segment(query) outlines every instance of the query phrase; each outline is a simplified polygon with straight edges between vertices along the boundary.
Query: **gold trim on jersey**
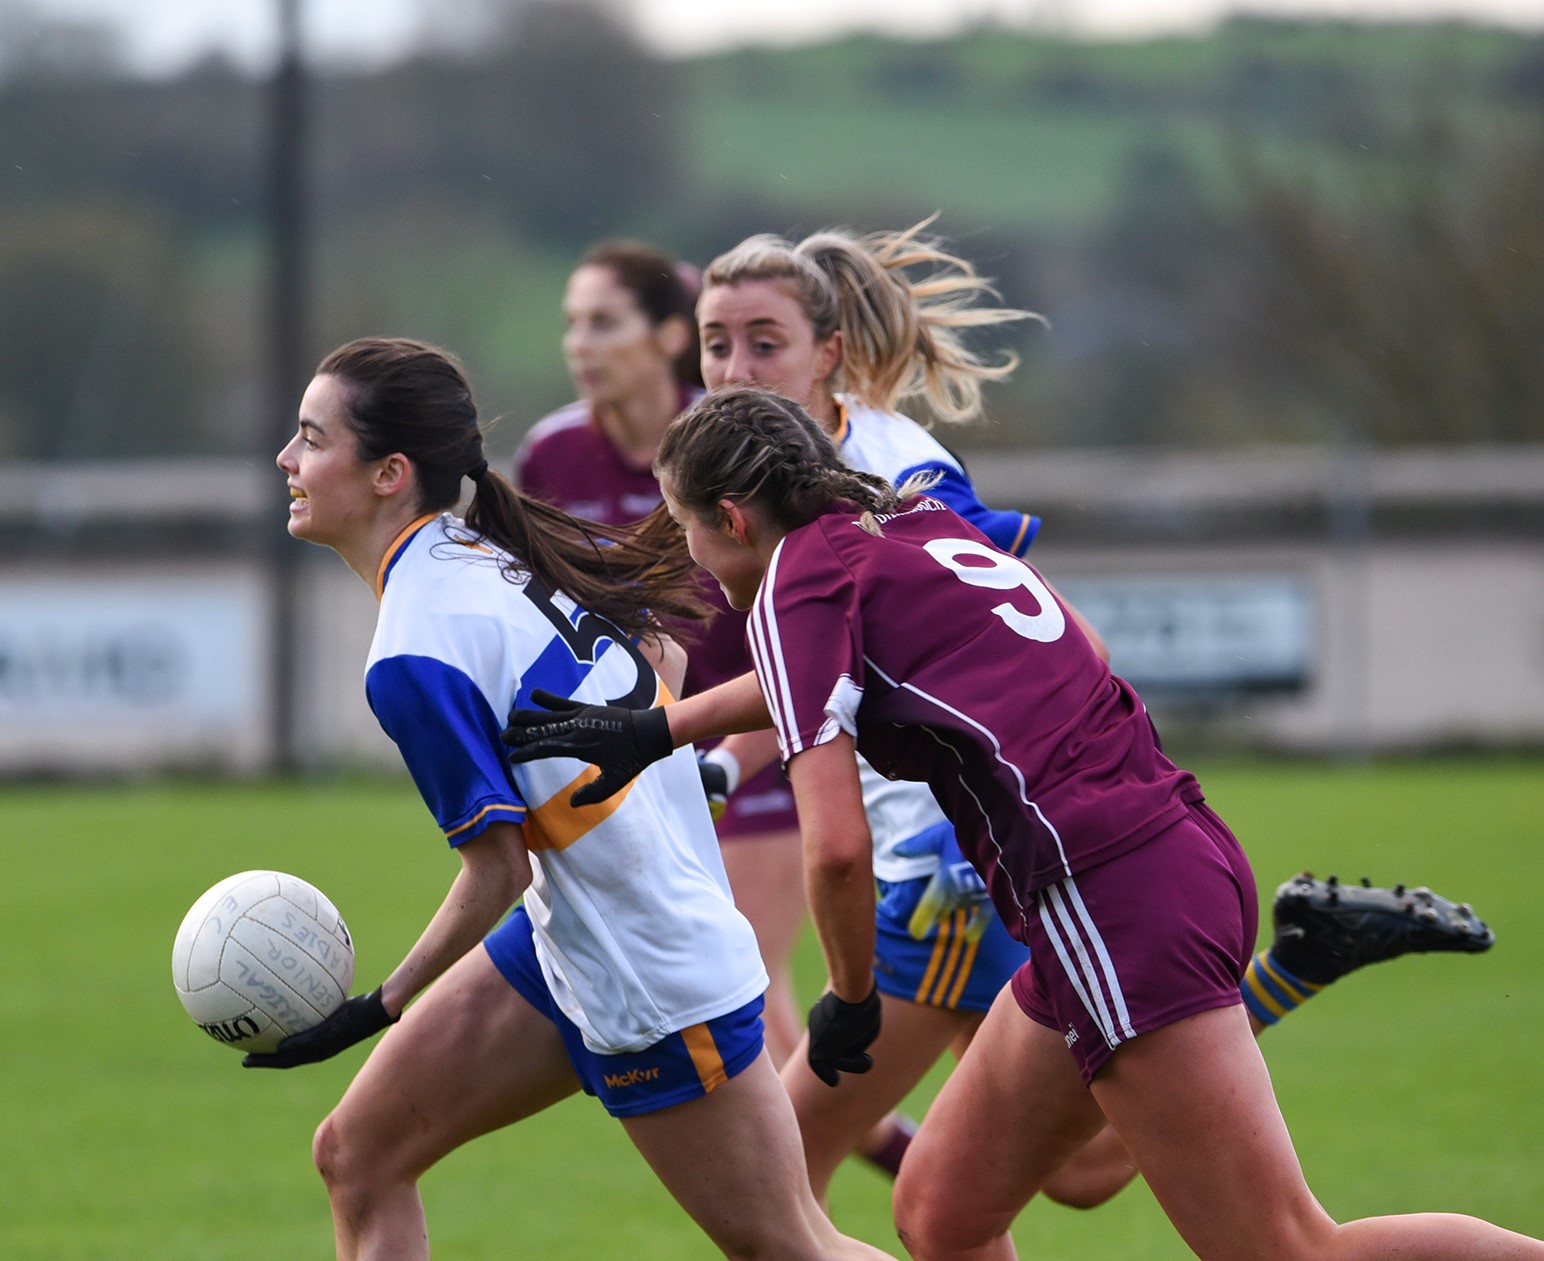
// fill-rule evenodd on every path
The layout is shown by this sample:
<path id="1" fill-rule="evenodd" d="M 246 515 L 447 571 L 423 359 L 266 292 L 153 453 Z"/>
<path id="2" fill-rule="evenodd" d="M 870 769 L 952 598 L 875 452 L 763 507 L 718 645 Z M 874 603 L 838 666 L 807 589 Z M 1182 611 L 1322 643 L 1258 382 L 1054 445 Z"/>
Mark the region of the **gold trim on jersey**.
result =
<path id="1" fill-rule="evenodd" d="M 836 411 L 836 429 L 831 436 L 833 444 L 838 448 L 845 442 L 851 427 L 846 405 L 839 397 L 834 400 Z"/>
<path id="2" fill-rule="evenodd" d="M 452 838 L 481 822 L 488 814 L 495 812 L 507 812 L 515 816 L 510 822 L 520 822 L 526 814 L 526 808 L 508 803 L 496 803 L 485 807 L 469 820 L 455 828 L 445 832 L 446 838 Z"/>
<path id="3" fill-rule="evenodd" d="M 635 781 L 630 782 L 620 790 L 603 801 L 579 807 L 570 804 L 570 794 L 600 777 L 600 769 L 591 765 L 540 805 L 528 807 L 523 827 L 527 849 L 533 851 L 565 849 L 611 816 L 628 796 Z"/>
<path id="4" fill-rule="evenodd" d="M 386 573 L 391 563 L 416 533 L 430 522 L 436 519 L 437 514 L 429 513 L 417 518 L 406 526 L 393 540 L 386 550 L 379 564 L 374 584 L 374 591 L 378 602 L 383 595 Z"/>

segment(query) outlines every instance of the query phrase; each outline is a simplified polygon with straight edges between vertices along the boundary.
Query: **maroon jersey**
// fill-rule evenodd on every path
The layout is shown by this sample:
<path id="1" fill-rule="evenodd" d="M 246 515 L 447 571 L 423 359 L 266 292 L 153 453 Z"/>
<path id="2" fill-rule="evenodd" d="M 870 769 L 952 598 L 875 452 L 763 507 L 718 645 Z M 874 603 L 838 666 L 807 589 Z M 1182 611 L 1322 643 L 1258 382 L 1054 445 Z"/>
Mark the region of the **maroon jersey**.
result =
<path id="1" fill-rule="evenodd" d="M 516 456 L 515 482 L 525 493 L 560 507 L 571 514 L 608 525 L 628 525 L 648 515 L 661 501 L 661 494 L 651 469 L 628 465 L 594 419 L 588 403 L 574 402 L 535 423 Z"/>
<path id="2" fill-rule="evenodd" d="M 1003 921 L 1018 935 L 1037 889 L 1134 848 L 1180 818 L 1201 794 L 1195 779 L 1163 756 L 1145 708 L 1130 687 L 1109 670 L 1033 568 L 991 545 L 983 535 L 937 500 L 922 497 L 882 520 L 882 538 L 863 531 L 851 509 L 830 512 L 785 537 L 771 559 L 750 617 L 751 653 L 787 759 L 844 731 L 855 736 L 859 751 L 887 777 L 927 782 L 956 828 L 962 848 L 986 880 Z"/>

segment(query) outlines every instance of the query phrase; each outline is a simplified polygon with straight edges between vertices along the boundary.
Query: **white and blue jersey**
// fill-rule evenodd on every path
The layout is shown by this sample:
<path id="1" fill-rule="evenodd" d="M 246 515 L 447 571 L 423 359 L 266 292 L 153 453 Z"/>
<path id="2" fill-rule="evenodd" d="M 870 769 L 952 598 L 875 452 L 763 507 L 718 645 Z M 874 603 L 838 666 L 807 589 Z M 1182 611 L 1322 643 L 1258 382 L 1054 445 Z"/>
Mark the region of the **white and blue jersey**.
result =
<path id="1" fill-rule="evenodd" d="M 879 889 L 875 970 L 881 992 L 924 1005 L 984 1011 L 1028 954 L 994 916 L 979 941 L 969 941 L 966 913 L 957 911 L 921 942 L 911 938 L 907 924 L 926 883 L 939 868 L 936 852 L 905 856 L 895 852 L 897 846 L 934 828 L 950 826 L 928 787 L 922 783 L 886 779 L 859 756 L 860 783 L 873 841 L 873 865 Z M 902 415 L 864 407 L 849 396 L 838 396 L 840 426 L 834 439 L 847 465 L 885 478 L 897 487 L 916 474 L 935 474 L 938 479 L 927 492 L 981 530 L 997 547 L 1022 558 L 1039 530 L 1038 516 L 992 509 L 982 503 L 958 459 L 918 423 Z"/>
<path id="2" fill-rule="evenodd" d="M 918 423 L 900 414 L 864 407 L 848 396 L 837 395 L 840 425 L 834 440 L 843 459 L 850 467 L 880 475 L 898 487 L 915 474 L 937 474 L 938 480 L 926 493 L 941 501 L 987 536 L 997 547 L 1022 559 L 1041 525 L 1039 518 L 1028 514 L 993 509 L 983 504 L 958 459 Z"/>
<path id="3" fill-rule="evenodd" d="M 663 686 L 636 648 L 608 623 L 530 578 L 506 576 L 507 557 L 445 513 L 416 520 L 389 548 L 376 581 L 381 610 L 364 677 L 370 707 L 399 749 L 429 809 L 452 845 L 460 845 L 497 820 L 519 824 L 532 857 L 533 881 L 525 897 L 541 971 L 558 1009 L 579 1028 L 586 1048 L 604 1054 L 640 1051 L 676 1032 L 741 1008 L 762 994 L 768 981 L 752 929 L 733 904 L 691 748 L 652 766 L 607 802 L 575 809 L 568 796 L 597 771 L 573 759 L 546 759 L 510 769 L 500 739 L 505 715 L 537 688 L 586 701 L 649 706 L 665 700 Z"/>

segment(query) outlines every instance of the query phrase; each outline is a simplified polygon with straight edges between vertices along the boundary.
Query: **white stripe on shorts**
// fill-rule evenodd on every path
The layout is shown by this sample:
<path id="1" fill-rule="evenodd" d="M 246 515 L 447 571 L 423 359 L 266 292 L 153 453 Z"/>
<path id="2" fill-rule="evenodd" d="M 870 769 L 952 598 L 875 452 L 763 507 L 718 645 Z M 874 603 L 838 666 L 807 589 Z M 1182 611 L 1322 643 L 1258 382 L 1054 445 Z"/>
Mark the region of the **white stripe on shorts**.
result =
<path id="1" fill-rule="evenodd" d="M 1098 929 L 1087 909 L 1071 876 L 1042 890 L 1039 901 L 1041 922 L 1065 971 L 1085 1009 L 1095 1022 L 1109 1047 L 1116 1048 L 1122 1040 L 1136 1037 L 1116 971 Z"/>

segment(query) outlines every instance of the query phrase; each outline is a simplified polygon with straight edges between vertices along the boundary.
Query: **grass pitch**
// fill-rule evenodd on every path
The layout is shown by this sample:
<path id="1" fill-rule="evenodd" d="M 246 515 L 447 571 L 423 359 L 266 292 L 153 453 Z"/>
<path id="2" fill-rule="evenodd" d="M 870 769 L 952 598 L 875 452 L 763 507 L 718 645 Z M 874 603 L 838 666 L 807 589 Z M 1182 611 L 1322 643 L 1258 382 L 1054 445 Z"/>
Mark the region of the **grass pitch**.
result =
<path id="1" fill-rule="evenodd" d="M 0 1255 L 11 1261 L 207 1261 L 331 1255 L 328 1208 L 309 1160 L 309 1136 L 363 1055 L 284 1073 L 243 1073 L 237 1054 L 208 1040 L 185 1017 L 170 987 L 169 948 L 182 914 L 200 892 L 223 876 L 254 866 L 291 870 L 323 888 L 343 909 L 358 942 L 358 988 L 373 984 L 395 964 L 436 906 L 456 867 L 410 785 L 398 781 L 6 787 L 0 810 L 9 862 L 0 895 L 0 1082 Z M 1362 767 L 1245 763 L 1199 767 L 1211 800 L 1246 843 L 1266 902 L 1277 883 L 1301 867 L 1382 882 L 1423 882 L 1473 904 L 1497 931 L 1497 945 L 1483 957 L 1428 956 L 1381 965 L 1340 982 L 1266 1036 L 1266 1053 L 1311 1185 L 1337 1217 L 1438 1208 L 1478 1214 L 1544 1236 L 1544 1080 L 1536 1038 L 1544 1003 L 1544 857 L 1544 764 L 1520 759 L 1426 761 Z M 552 1257 L 674 1261 L 715 1255 L 596 1103 L 578 1097 L 527 1123 L 455 1153 L 423 1185 L 437 1257 Z M 1140 1184 L 1093 1213 L 1035 1204 L 1015 1228 L 1022 1255 L 1136 1261 L 1189 1256 Z M 889 1223 L 887 1182 L 854 1162 L 839 1174 L 831 1207 L 843 1227 L 899 1254 Z M 811 1000 L 821 982 L 818 955 L 806 939 L 800 970 Z M 911 1102 L 920 1114 L 942 1076 L 936 1073 Z"/>

